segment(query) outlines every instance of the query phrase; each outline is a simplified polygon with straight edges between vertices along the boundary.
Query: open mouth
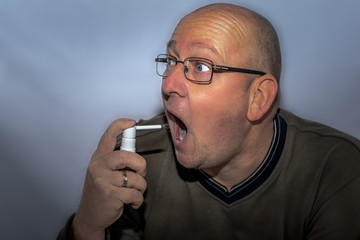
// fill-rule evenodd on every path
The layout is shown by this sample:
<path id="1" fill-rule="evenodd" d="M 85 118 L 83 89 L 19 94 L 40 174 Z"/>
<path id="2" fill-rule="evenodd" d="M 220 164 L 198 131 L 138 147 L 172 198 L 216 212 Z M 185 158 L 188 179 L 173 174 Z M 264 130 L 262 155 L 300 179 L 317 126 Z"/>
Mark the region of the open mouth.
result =
<path id="1" fill-rule="evenodd" d="M 175 128 L 175 132 L 174 130 L 175 135 L 175 139 L 178 141 L 183 141 L 185 139 L 187 132 L 187 128 L 185 124 L 184 124 L 182 120 L 173 115 L 172 116 L 173 120 L 174 118 Z"/>

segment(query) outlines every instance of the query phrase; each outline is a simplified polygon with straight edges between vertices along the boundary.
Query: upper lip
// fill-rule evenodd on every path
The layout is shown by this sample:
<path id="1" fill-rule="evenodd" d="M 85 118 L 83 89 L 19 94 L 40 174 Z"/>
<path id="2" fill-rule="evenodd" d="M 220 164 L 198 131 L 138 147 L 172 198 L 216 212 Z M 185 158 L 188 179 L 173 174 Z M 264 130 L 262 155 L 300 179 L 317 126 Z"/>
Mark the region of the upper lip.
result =
<path id="1" fill-rule="evenodd" d="M 164 106 L 165 111 L 169 114 L 167 115 L 172 115 L 176 117 L 177 118 L 181 119 L 181 118 L 177 112 L 176 110 L 175 112 L 175 107 L 173 106 L 177 105 L 172 103 L 174 102 L 169 100 L 164 102 L 165 103 Z"/>
<path id="2" fill-rule="evenodd" d="M 171 120 L 174 124 L 177 121 L 181 121 L 183 125 L 187 128 L 187 126 L 181 116 L 176 112 L 171 109 L 167 108 L 164 109 L 166 110 L 169 120 Z"/>
<path id="3" fill-rule="evenodd" d="M 168 117 L 173 121 L 175 121 L 174 117 L 175 118 L 176 118 L 182 121 L 178 114 L 171 110 L 167 109 L 166 110 L 168 113 Z"/>

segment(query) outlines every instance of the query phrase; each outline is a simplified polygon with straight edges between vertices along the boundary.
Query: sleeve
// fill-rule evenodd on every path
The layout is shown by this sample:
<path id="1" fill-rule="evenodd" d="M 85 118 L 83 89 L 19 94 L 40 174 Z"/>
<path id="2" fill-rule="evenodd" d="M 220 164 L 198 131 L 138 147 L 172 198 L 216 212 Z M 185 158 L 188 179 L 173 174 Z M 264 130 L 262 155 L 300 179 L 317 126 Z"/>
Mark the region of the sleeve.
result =
<path id="1" fill-rule="evenodd" d="M 124 211 L 121 217 L 114 223 L 108 228 L 108 234 L 111 238 L 105 240 L 138 240 L 143 239 L 144 222 L 143 217 L 143 206 L 136 210 L 132 209 L 130 206 L 126 205 L 124 207 Z"/>
<path id="2" fill-rule="evenodd" d="M 61 230 L 58 235 L 56 239 L 57 240 L 73 240 L 72 236 L 71 235 L 71 226 L 73 219 L 75 215 L 75 213 L 72 215 L 71 215 L 66 224 Z"/>
<path id="3" fill-rule="evenodd" d="M 110 227 L 105 230 L 105 240 L 139 240 L 143 238 L 143 233 L 142 229 L 143 227 L 143 223 L 141 215 L 142 210 L 133 210 L 130 206 L 125 205 L 124 212 L 122 216 L 114 223 Z M 70 216 L 65 226 L 62 228 L 57 237 L 56 240 L 73 240 L 71 232 L 71 226 L 75 213 Z"/>
<path id="4" fill-rule="evenodd" d="M 360 152 L 358 148 L 348 144 L 340 144 L 332 150 L 328 156 L 328 160 L 324 169 L 321 181 L 310 218 L 309 231 L 306 239 L 311 240 L 316 240 L 325 239 L 329 240 L 344 239 L 351 240 L 360 239 Z"/>

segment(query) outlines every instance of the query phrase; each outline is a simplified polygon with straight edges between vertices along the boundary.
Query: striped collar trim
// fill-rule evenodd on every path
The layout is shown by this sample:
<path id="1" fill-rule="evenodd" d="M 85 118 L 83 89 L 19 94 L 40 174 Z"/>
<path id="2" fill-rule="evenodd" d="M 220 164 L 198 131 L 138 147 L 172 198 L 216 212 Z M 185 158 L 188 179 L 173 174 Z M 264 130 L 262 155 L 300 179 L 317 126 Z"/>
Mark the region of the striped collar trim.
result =
<path id="1" fill-rule="evenodd" d="M 247 196 L 254 191 L 266 181 L 269 177 L 273 171 L 277 164 L 283 150 L 285 142 L 287 126 L 286 121 L 282 117 L 277 114 L 274 120 L 274 134 L 272 142 L 268 152 L 264 160 L 254 173 L 246 179 L 232 188 L 229 193 L 226 188 L 207 175 L 206 173 L 201 170 L 198 171 L 201 185 L 218 198 L 228 204 L 230 204 Z"/>

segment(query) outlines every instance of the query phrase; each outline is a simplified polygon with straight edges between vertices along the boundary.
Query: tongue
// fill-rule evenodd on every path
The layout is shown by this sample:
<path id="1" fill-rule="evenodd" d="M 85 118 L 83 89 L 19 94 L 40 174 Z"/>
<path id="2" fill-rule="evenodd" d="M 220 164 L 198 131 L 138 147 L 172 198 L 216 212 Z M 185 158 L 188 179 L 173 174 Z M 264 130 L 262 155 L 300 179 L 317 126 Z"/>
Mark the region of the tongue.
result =
<path id="1" fill-rule="evenodd" d="M 181 129 L 180 136 L 179 137 L 181 141 L 183 140 L 187 132 L 186 129 Z"/>
<path id="2" fill-rule="evenodd" d="M 187 133 L 187 130 L 185 125 L 184 124 L 180 119 L 176 118 L 175 124 L 176 123 L 175 135 L 176 139 L 182 141 L 185 137 Z"/>

